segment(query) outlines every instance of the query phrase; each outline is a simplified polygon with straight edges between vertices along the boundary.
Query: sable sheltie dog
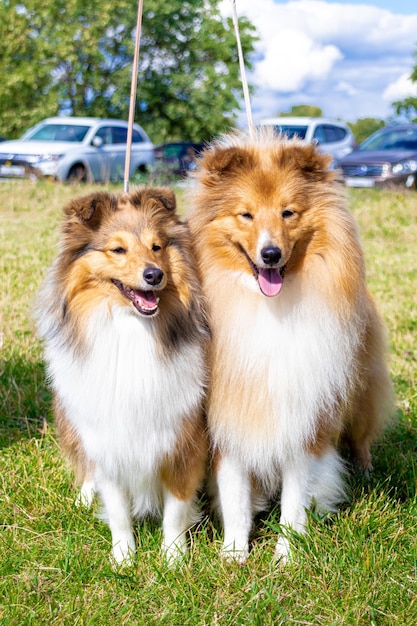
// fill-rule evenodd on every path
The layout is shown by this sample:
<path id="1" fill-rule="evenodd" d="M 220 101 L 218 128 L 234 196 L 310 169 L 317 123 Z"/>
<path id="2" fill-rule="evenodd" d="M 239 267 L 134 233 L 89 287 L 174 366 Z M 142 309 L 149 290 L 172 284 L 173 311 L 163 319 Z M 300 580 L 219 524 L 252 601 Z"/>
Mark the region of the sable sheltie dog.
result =
<path id="1" fill-rule="evenodd" d="M 344 495 L 344 466 L 335 447 L 345 437 L 364 471 L 371 467 L 370 445 L 386 419 L 390 404 L 390 382 L 385 363 L 384 331 L 366 287 L 363 255 L 355 222 L 345 207 L 341 186 L 329 169 L 329 159 L 315 147 L 260 131 L 252 139 L 240 133 L 223 136 L 203 153 L 192 188 L 189 222 L 202 275 L 203 287 L 210 309 L 209 318 L 213 337 L 210 351 L 211 377 L 207 408 L 208 427 L 214 450 L 213 469 L 217 484 L 219 506 L 224 526 L 224 553 L 243 562 L 248 557 L 248 539 L 259 498 L 273 498 L 281 489 L 281 524 L 284 528 L 276 547 L 277 556 L 285 560 L 290 552 L 285 526 L 303 533 L 306 525 L 306 510 L 314 503 L 319 511 L 332 511 Z"/>
<path id="2" fill-rule="evenodd" d="M 175 195 L 167 188 L 139 188 L 120 197 L 106 193 L 96 193 L 72 201 L 66 207 L 59 252 L 40 295 L 37 313 L 40 334 L 45 342 L 45 357 L 54 395 L 54 411 L 62 449 L 74 466 L 76 475 L 84 482 L 80 497 L 89 504 L 95 491 L 100 496 L 112 535 L 112 557 L 118 563 L 129 563 L 136 551 L 131 519 L 149 514 L 163 516 L 163 549 L 169 561 L 186 551 L 186 531 L 196 520 L 196 495 L 205 471 L 207 444 L 202 408 L 206 384 L 206 345 L 208 337 L 207 322 L 188 231 L 175 212 Z"/>

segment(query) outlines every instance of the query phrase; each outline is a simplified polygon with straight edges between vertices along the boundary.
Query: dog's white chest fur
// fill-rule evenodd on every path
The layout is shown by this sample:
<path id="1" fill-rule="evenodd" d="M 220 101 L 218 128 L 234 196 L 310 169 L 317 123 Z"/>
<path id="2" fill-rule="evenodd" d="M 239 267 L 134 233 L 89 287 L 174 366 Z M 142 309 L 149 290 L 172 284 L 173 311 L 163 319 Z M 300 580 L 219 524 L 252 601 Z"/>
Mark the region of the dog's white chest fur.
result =
<path id="1" fill-rule="evenodd" d="M 238 457 L 248 467 L 267 474 L 270 467 L 296 455 L 310 439 L 314 439 L 318 416 L 323 413 L 331 415 L 336 403 L 349 396 L 354 357 L 358 341 L 358 329 L 344 327 L 332 311 L 311 294 L 298 299 L 287 284 L 287 292 L 274 299 L 247 299 L 247 290 L 243 286 L 241 299 L 237 296 L 216 330 L 217 367 L 221 375 L 210 400 L 209 421 L 215 441 Z"/>
<path id="2" fill-rule="evenodd" d="M 107 478 L 121 482 L 133 495 L 151 490 L 155 474 L 155 464 L 174 449 L 183 421 L 201 401 L 203 390 L 201 373 L 204 367 L 201 347 L 191 344 L 163 360 L 157 354 L 151 321 L 131 314 L 128 309 L 113 307 L 111 312 L 104 307 L 90 316 L 88 334 L 91 348 L 86 356 L 78 358 L 70 351 L 55 350 L 50 344 L 47 348 L 47 358 L 55 389 L 59 390 L 59 397 L 69 420 L 75 427 L 81 438 L 88 457 L 96 464 L 97 470 Z M 150 508 L 144 503 L 143 508 Z"/>

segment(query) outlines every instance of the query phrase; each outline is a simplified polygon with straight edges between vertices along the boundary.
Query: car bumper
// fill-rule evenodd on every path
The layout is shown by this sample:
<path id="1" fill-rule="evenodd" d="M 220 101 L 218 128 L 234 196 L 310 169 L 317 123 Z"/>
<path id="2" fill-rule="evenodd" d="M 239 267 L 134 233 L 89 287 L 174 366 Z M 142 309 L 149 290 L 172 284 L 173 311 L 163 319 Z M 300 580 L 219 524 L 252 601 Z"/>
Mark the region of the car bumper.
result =
<path id="1" fill-rule="evenodd" d="M 22 179 L 24 178 L 37 179 L 42 175 L 40 171 L 28 163 L 24 162 L 2 161 L 4 162 L 0 162 L 0 178 Z"/>
<path id="2" fill-rule="evenodd" d="M 417 176 L 415 173 L 402 176 L 374 177 L 364 177 L 356 176 L 350 177 L 348 176 L 344 177 L 345 186 L 359 188 L 385 188 L 401 186 L 409 188 L 416 186 Z"/>

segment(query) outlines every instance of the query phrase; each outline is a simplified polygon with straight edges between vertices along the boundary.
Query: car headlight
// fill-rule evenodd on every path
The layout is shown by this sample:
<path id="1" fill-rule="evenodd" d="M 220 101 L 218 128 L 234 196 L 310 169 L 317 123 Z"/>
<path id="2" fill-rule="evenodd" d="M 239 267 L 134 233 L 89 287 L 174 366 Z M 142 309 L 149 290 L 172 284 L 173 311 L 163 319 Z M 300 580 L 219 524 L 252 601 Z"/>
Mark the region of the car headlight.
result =
<path id="1" fill-rule="evenodd" d="M 407 160 L 396 164 L 392 166 L 392 173 L 397 175 L 413 173 L 417 171 L 417 161 L 415 160 Z"/>
<path id="2" fill-rule="evenodd" d="M 43 155 L 37 155 L 36 160 L 37 161 L 33 161 L 34 165 L 36 162 L 37 164 L 48 163 L 54 163 L 59 161 L 64 155 L 60 154 L 45 154 Z"/>

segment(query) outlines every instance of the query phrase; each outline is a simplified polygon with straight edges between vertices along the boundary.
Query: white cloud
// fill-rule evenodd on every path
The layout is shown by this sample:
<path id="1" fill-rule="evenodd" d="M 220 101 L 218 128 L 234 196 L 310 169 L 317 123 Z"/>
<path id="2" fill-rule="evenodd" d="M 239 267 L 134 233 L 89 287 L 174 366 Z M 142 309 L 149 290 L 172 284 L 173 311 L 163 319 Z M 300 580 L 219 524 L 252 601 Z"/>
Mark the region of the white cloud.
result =
<path id="1" fill-rule="evenodd" d="M 255 26 L 260 37 L 253 60 L 254 70 L 249 77 L 256 90 L 253 99 L 253 108 L 257 116 L 264 116 L 287 110 L 294 104 L 310 104 L 320 106 L 325 114 L 353 121 L 363 116 L 386 117 L 392 112 L 390 105 L 393 100 L 402 98 L 410 91 L 404 76 L 409 75 L 415 62 L 413 55 L 417 39 L 417 5 L 415 14 L 404 15 L 394 13 L 401 10 L 400 3 L 390 10 L 364 4 L 353 4 L 341 1 L 332 3 L 321 0 L 294 0 L 286 2 L 275 2 L 271 0 L 236 0 L 238 14 L 247 16 Z M 231 0 L 223 0 L 221 7 L 224 14 L 231 15 Z"/>
<path id="2" fill-rule="evenodd" d="M 389 85 L 388 86 L 383 93 L 383 97 L 385 101 L 392 102 L 396 100 L 401 100 L 410 96 L 417 97 L 417 85 L 412 83 L 409 77 L 409 73 L 404 73 L 394 82 Z"/>
<path id="3" fill-rule="evenodd" d="M 344 81 L 341 81 L 335 85 L 335 90 L 343 94 L 345 94 L 349 96 L 355 96 L 358 92 L 358 90 L 349 83 Z"/>
<path id="4" fill-rule="evenodd" d="M 257 65 L 257 78 L 261 87 L 271 88 L 284 92 L 291 92 L 300 90 L 307 83 L 313 80 L 320 80 L 328 76 L 336 61 L 344 57 L 335 45 L 323 45 L 315 41 L 300 30 L 291 28 L 284 31 L 277 37 L 270 42 L 264 53 L 264 57 Z"/>

